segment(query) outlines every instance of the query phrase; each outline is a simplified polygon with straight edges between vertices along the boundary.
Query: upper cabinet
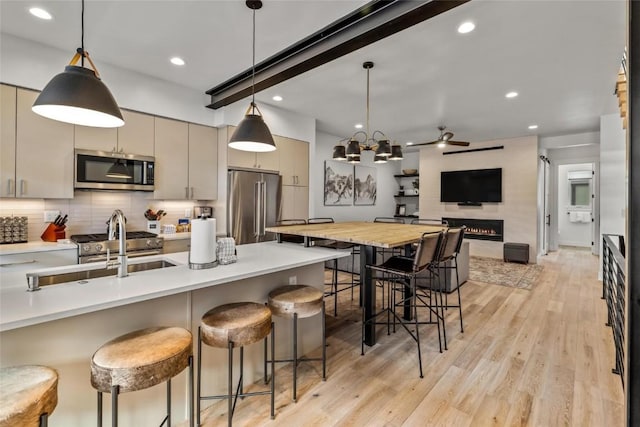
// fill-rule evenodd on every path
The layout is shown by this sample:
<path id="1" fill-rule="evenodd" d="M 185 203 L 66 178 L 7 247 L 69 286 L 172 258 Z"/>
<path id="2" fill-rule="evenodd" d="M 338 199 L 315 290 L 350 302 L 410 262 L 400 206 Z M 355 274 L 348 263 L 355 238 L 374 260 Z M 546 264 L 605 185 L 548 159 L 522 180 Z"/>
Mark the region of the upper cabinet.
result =
<path id="1" fill-rule="evenodd" d="M 176 199 L 180 200 L 189 198 L 188 173 L 188 124 L 185 122 L 155 117 L 155 186 L 154 199 Z"/>
<path id="2" fill-rule="evenodd" d="M 74 132 L 74 125 L 45 118 L 32 112 L 31 108 L 39 93 L 31 90 L 17 89 L 16 94 L 16 124 L 15 147 L 15 179 L 11 196 L 23 198 L 73 198 Z M 5 142 L 3 133 L 3 147 Z M 3 186 L 8 187 L 6 181 Z"/>
<path id="3" fill-rule="evenodd" d="M 289 138 L 279 137 L 275 137 L 278 148 L 280 159 L 280 173 L 282 176 L 282 181 L 283 185 L 305 186 L 309 186 L 309 144 L 305 142 Z"/>
<path id="4" fill-rule="evenodd" d="M 189 200 L 217 200 L 217 129 L 210 127 L 173 120 L 155 117 L 155 158 L 156 162 L 154 199 Z"/>
<path id="5" fill-rule="evenodd" d="M 189 123 L 189 152 L 189 199 L 202 200 L 213 200 L 217 199 L 218 159 L 218 133 L 216 128 Z"/>
<path id="6" fill-rule="evenodd" d="M 15 197 L 15 154 L 16 150 L 15 146 L 16 140 L 16 88 L 12 86 L 0 85 L 0 184 L 0 197 Z"/>
<path id="7" fill-rule="evenodd" d="M 280 150 L 278 143 L 277 137 L 274 137 L 277 149 L 275 151 L 258 153 L 239 150 L 228 147 L 227 150 L 227 162 L 229 167 L 240 167 L 256 169 L 261 169 L 273 171 L 279 171 L 280 166 L 279 162 L 280 160 L 278 151 Z M 224 142 L 227 143 L 236 128 L 235 126 L 227 126 L 227 140 Z"/>
<path id="8" fill-rule="evenodd" d="M 121 150 L 128 154 L 133 154 L 150 156 L 154 156 L 154 116 L 125 110 L 121 110 L 125 121 L 125 125 L 119 128 L 100 128 L 81 126 L 75 125 L 75 148 L 104 151 L 110 152 L 115 149 L 117 151 Z"/>

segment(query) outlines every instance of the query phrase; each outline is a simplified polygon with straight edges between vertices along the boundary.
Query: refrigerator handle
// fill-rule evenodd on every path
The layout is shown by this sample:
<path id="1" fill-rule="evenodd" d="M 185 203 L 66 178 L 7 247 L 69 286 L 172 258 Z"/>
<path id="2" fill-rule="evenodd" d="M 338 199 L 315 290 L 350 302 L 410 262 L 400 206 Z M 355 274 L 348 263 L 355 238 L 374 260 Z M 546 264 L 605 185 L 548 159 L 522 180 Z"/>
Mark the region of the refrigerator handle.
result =
<path id="1" fill-rule="evenodd" d="M 262 199 L 260 193 L 261 193 L 260 188 L 260 182 L 255 182 L 254 185 L 254 235 L 256 238 L 259 234 L 259 226 L 261 207 L 260 207 Z"/>
<path id="2" fill-rule="evenodd" d="M 261 236 L 265 236 L 266 232 L 265 227 L 266 229 L 266 210 L 267 212 L 266 205 L 266 198 L 267 196 L 266 183 L 267 182 L 263 181 L 260 183 L 262 188 L 261 194 L 262 198 L 261 206 L 262 204 L 262 223 L 260 231 L 261 235 Z"/>

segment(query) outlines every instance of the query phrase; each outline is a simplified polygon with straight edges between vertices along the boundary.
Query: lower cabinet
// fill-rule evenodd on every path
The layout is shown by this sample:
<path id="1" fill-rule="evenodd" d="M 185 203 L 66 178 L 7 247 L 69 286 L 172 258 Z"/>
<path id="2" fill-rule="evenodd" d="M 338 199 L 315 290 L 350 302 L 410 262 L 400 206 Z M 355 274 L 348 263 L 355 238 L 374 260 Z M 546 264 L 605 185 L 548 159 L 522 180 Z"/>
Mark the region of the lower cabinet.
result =
<path id="1" fill-rule="evenodd" d="M 309 187 L 282 185 L 282 202 L 281 219 L 307 219 L 309 214 Z"/>

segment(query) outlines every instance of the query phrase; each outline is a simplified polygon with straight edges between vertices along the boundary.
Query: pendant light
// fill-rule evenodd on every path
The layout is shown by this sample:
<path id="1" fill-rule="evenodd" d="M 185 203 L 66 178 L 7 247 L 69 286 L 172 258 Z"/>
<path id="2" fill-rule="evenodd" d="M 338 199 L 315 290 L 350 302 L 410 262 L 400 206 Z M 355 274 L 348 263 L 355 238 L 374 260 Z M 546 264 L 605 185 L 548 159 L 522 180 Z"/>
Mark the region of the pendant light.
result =
<path id="1" fill-rule="evenodd" d="M 252 100 L 249 107 L 246 112 L 244 117 L 238 125 L 230 139 L 228 146 L 237 150 L 257 152 L 266 152 L 276 150 L 276 145 L 266 123 L 264 122 L 262 114 L 255 103 L 255 10 L 262 8 L 262 1 L 258 0 L 246 0 L 246 6 L 253 10 L 253 49 L 252 72 Z"/>
<path id="2" fill-rule="evenodd" d="M 387 160 L 398 160 L 402 159 L 402 153 L 401 146 L 397 144 L 391 145 L 388 139 L 384 133 L 378 130 L 370 133 L 369 125 L 370 71 L 374 66 L 374 63 L 370 61 L 363 62 L 363 68 L 367 70 L 366 93 L 366 131 L 359 131 L 354 133 L 345 147 L 341 144 L 344 140 L 339 142 L 334 148 L 333 160 L 343 160 L 340 156 L 344 151 L 350 164 L 359 162 L 360 156 L 362 151 L 374 151 L 374 163 L 386 163 Z M 358 140 L 357 136 L 363 136 L 363 141 Z M 380 137 L 376 138 L 379 133 Z"/>
<path id="3" fill-rule="evenodd" d="M 100 78 L 97 68 L 84 48 L 84 0 L 82 0 L 81 23 L 81 46 L 63 72 L 53 77 L 40 94 L 32 106 L 32 111 L 42 116 L 55 120 L 85 126 L 110 128 L 123 126 L 124 122 L 121 112 L 112 94 Z M 85 57 L 92 68 L 85 68 Z M 76 65 L 80 59 L 80 66 Z"/>
<path id="4" fill-rule="evenodd" d="M 107 170 L 106 176 L 112 178 L 129 179 L 133 178 L 129 170 L 126 165 L 121 159 L 117 159 L 111 167 Z"/>

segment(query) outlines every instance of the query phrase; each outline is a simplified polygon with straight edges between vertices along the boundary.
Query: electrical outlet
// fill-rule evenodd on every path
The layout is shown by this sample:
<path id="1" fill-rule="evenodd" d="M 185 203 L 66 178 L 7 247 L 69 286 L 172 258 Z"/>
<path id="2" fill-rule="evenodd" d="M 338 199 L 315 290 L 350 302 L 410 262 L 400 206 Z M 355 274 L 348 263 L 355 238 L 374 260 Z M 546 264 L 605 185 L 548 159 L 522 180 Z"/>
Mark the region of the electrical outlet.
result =
<path id="1" fill-rule="evenodd" d="M 50 223 L 54 221 L 59 214 L 60 216 L 60 211 L 56 210 L 48 210 L 44 211 L 44 222 L 46 223 Z"/>
<path id="2" fill-rule="evenodd" d="M 296 285 L 297 283 L 297 276 L 290 276 L 289 279 L 289 285 Z"/>

